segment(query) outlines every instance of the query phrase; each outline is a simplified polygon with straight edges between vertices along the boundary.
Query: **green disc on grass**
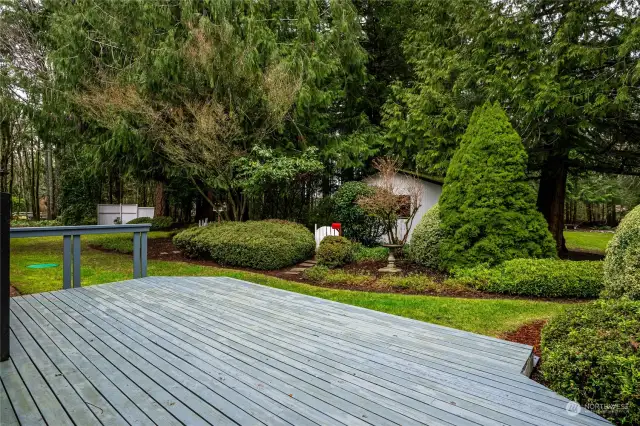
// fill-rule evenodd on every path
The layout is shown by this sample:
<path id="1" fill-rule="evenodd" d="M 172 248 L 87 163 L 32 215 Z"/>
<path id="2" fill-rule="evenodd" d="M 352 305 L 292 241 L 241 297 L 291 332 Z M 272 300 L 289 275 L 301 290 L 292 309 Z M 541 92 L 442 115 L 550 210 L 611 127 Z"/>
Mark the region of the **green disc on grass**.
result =
<path id="1" fill-rule="evenodd" d="M 59 266 L 58 264 L 52 263 L 43 263 L 39 264 L 36 264 L 28 265 L 27 268 L 34 269 L 38 269 L 53 268 Z"/>

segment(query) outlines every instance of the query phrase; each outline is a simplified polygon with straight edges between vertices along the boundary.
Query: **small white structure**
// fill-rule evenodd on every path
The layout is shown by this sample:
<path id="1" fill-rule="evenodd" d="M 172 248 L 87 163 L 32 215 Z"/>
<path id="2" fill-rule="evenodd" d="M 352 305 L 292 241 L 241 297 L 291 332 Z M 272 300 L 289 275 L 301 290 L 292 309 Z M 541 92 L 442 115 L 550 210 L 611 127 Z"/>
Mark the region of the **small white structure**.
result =
<path id="1" fill-rule="evenodd" d="M 315 226 L 315 233 L 314 231 L 315 236 L 316 248 L 319 247 L 320 243 L 325 237 L 330 236 L 339 236 L 339 232 L 335 229 L 330 226 L 323 226 L 319 228 L 317 224 Z"/>
<path id="2" fill-rule="evenodd" d="M 140 207 L 136 204 L 99 204 L 97 207 L 97 225 L 112 225 L 118 221 L 119 217 L 123 225 L 134 219 L 141 217 L 145 217 L 154 218 L 154 207 Z"/>
<path id="3" fill-rule="evenodd" d="M 422 190 L 421 198 L 420 202 L 421 204 L 410 228 L 407 242 L 411 241 L 411 234 L 426 212 L 433 206 L 438 203 L 442 190 L 443 182 L 435 178 L 430 177 L 407 171 L 401 171 L 395 174 L 393 185 L 395 192 L 401 195 L 410 195 L 415 185 L 419 185 Z M 369 185 L 374 186 L 382 186 L 381 176 L 374 175 L 363 180 Z M 404 220 L 398 220 L 398 226 L 405 226 Z M 408 200 L 413 204 L 416 200 Z M 400 234 L 404 233 L 402 229 Z"/>

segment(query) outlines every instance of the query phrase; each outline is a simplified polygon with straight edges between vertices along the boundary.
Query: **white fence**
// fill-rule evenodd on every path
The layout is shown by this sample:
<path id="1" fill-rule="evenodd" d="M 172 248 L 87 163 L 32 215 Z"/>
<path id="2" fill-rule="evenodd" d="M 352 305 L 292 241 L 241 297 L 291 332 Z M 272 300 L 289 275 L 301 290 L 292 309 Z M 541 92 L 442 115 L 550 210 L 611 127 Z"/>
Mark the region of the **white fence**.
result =
<path id="1" fill-rule="evenodd" d="M 140 207 L 136 204 L 99 204 L 97 207 L 97 211 L 98 225 L 112 225 L 118 222 L 120 218 L 120 223 L 125 224 L 134 219 L 141 217 L 147 217 L 154 218 L 154 207 Z"/>
<path id="2" fill-rule="evenodd" d="M 315 237 L 316 247 L 318 247 L 323 239 L 328 236 L 338 236 L 339 232 L 335 229 L 334 229 L 330 226 L 323 226 L 319 228 L 317 224 L 315 226 L 315 231 L 314 233 Z"/>

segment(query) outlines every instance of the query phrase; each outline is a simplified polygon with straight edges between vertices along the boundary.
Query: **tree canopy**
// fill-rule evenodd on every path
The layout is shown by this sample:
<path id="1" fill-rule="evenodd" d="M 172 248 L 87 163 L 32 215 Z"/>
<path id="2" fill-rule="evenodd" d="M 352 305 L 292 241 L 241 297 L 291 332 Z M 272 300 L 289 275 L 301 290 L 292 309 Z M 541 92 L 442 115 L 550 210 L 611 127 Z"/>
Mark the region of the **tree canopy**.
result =
<path id="1" fill-rule="evenodd" d="M 98 141 L 96 155 L 113 158 L 147 178 L 166 181 L 172 169 L 187 173 L 197 188 L 224 188 L 228 193 L 227 202 L 239 204 L 241 196 L 236 190 L 232 165 L 235 159 L 249 153 L 254 146 L 262 145 L 295 154 L 310 146 L 319 147 L 325 159 L 349 164 L 353 150 L 344 140 L 363 122 L 354 105 L 358 103 L 357 89 L 365 80 L 365 53 L 359 43 L 360 34 L 355 10 L 349 1 L 316 2 L 302 1 L 287 2 L 251 1 L 216 2 L 170 1 L 153 4 L 142 2 L 103 2 L 87 0 L 54 7 L 50 22 L 53 62 L 57 80 L 75 107 L 82 110 L 81 119 L 101 128 L 105 137 Z"/>
<path id="2" fill-rule="evenodd" d="M 537 205 L 549 222 L 560 250 L 565 186 L 568 172 L 578 170 L 635 174 L 640 173 L 640 86 L 640 24 L 639 20 L 640 4 L 626 1 L 516 0 L 422 0 L 414 3 L 414 11 L 423 19 L 415 20 L 403 43 L 404 53 L 414 72 L 415 79 L 397 82 L 384 109 L 384 123 L 388 131 L 387 140 L 391 149 L 415 160 L 417 167 L 442 174 L 460 141 L 474 107 L 488 100 L 501 102 L 529 152 L 529 170 L 541 179 Z"/>
<path id="3" fill-rule="evenodd" d="M 0 0 L 0 167 L 11 172 L 0 180 L 0 188 L 16 193 L 26 209 L 38 213 L 43 196 L 49 200 L 48 214 L 83 210 L 100 201 L 147 201 L 154 197 L 158 213 L 190 216 L 194 202 L 198 213 L 227 205 L 228 216 L 239 220 L 255 214 L 297 216 L 313 209 L 271 211 L 251 207 L 251 194 L 239 182 L 238 159 L 256 160 L 255 146 L 270 150 L 275 158 L 296 163 L 312 147 L 323 168 L 301 192 L 300 201 L 313 204 L 316 195 L 328 196 L 345 182 L 372 174 L 374 157 L 402 158 L 404 168 L 444 177 L 476 106 L 499 101 L 528 152 L 527 176 L 538 184 L 537 207 L 544 214 L 561 252 L 563 220 L 574 215 L 576 202 L 607 204 L 611 223 L 617 221 L 614 200 L 636 200 L 633 195 L 586 197 L 567 192 L 594 176 L 616 180 L 616 186 L 635 188 L 605 174 L 640 175 L 640 27 L 638 2 L 619 0 L 418 0 L 414 1 L 376 0 L 254 0 L 70 1 Z"/>

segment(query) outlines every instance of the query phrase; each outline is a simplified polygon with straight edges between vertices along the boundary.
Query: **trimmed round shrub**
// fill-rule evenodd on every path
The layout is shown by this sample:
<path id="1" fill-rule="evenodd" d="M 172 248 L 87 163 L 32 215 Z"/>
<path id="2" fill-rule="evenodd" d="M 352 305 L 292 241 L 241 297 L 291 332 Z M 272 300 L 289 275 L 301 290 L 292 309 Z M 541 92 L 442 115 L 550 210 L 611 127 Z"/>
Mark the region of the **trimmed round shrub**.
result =
<path id="1" fill-rule="evenodd" d="M 319 264 L 331 268 L 339 267 L 354 261 L 354 246 L 352 242 L 346 238 L 341 236 L 326 236 L 321 242 L 316 253 L 316 259 Z"/>
<path id="2" fill-rule="evenodd" d="M 606 298 L 614 298 L 626 296 L 634 300 L 640 300 L 640 205 L 628 213 L 620 223 L 614 236 L 607 246 L 604 269 L 605 287 L 602 296 Z"/>
<path id="3" fill-rule="evenodd" d="M 414 230 L 412 234 L 408 252 L 410 259 L 419 264 L 435 270 L 439 270 L 443 268 L 440 261 L 440 243 L 444 235 L 444 233 L 441 227 L 440 212 L 438 204 L 436 204 L 424 215 Z"/>
<path id="4" fill-rule="evenodd" d="M 212 223 L 204 227 L 194 226 L 180 232 L 173 237 L 173 244 L 184 253 L 187 257 L 194 258 L 203 258 L 201 259 L 209 258 L 207 246 L 202 243 L 201 236 L 207 229 L 220 224 Z"/>
<path id="5" fill-rule="evenodd" d="M 546 297 L 585 298 L 597 298 L 603 287 L 603 261 L 573 261 L 549 259 L 513 259 L 495 267 L 479 266 L 472 268 L 454 270 L 455 279 L 469 286 L 482 291 L 515 295 Z"/>
<path id="6" fill-rule="evenodd" d="M 154 218 L 146 217 L 140 217 L 127 222 L 129 224 L 142 224 L 151 223 L 150 231 L 154 231 L 170 229 L 173 225 L 173 220 L 171 217 L 159 216 Z"/>
<path id="7" fill-rule="evenodd" d="M 592 303 L 576 305 L 557 316 L 544 327 L 541 340 L 542 358 L 541 372 L 546 385 L 560 394 L 583 405 L 616 424 L 640 425 L 640 302 L 627 300 L 600 300 Z"/>
<path id="8" fill-rule="evenodd" d="M 526 174 L 527 154 L 519 136 L 510 123 L 505 113 L 499 105 L 486 104 L 475 109 L 460 146 L 454 155 L 449 166 L 439 204 L 444 235 L 440 250 L 442 265 L 448 269 L 456 267 L 470 267 L 480 264 L 496 265 L 513 258 L 535 258 L 556 257 L 555 243 L 543 215 L 536 209 L 536 193 Z"/>
<path id="9" fill-rule="evenodd" d="M 382 225 L 379 219 L 369 215 L 356 203 L 360 197 L 372 195 L 374 189 L 363 182 L 345 182 L 333 196 L 333 218 L 342 225 L 343 235 L 350 240 L 361 243 L 366 246 L 376 245 L 383 233 Z"/>
<path id="10" fill-rule="evenodd" d="M 247 222 L 226 222 L 211 224 L 207 226 L 190 228 L 176 235 L 173 240 L 174 245 L 184 252 L 187 256 L 214 260 L 222 265 L 236 266 L 267 270 L 278 269 L 298 263 L 312 257 L 315 249 L 315 240 L 313 234 L 306 228 L 299 224 L 283 221 L 249 221 Z"/>

